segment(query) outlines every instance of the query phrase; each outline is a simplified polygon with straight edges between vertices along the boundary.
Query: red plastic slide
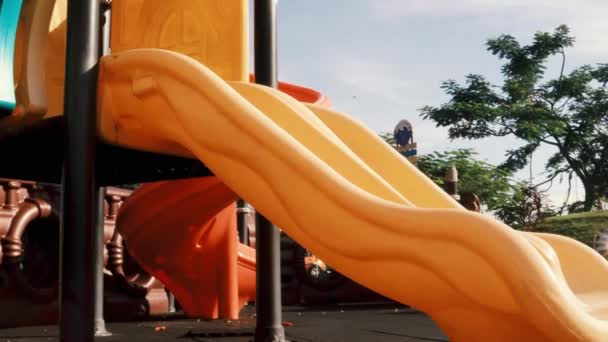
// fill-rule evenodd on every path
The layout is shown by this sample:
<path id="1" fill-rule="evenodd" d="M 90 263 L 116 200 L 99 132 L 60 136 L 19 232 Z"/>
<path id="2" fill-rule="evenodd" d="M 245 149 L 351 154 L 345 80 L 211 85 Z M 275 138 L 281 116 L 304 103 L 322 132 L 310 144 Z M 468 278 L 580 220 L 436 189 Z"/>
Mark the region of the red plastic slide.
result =
<path id="1" fill-rule="evenodd" d="M 195 317 L 237 319 L 240 310 L 246 302 L 255 299 L 255 250 L 237 242 L 235 194 L 215 177 L 200 178 L 144 184 L 131 195 L 121 208 L 116 227 L 123 236 L 130 253 L 145 270 L 158 279 L 174 294 L 187 315 Z"/>
<path id="2" fill-rule="evenodd" d="M 278 84 L 278 89 L 283 92 L 302 102 L 307 103 L 316 104 L 328 107 L 332 107 L 329 98 L 320 92 L 313 89 L 285 82 L 280 81 Z M 255 76 L 250 74 L 250 82 L 255 82 Z"/>

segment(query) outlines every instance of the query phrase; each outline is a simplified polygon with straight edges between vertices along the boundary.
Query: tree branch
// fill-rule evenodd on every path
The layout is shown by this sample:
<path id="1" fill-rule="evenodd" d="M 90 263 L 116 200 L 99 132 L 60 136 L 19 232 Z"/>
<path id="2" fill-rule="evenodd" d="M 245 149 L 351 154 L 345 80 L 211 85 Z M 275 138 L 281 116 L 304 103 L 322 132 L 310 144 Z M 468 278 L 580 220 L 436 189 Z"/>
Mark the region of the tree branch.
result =
<path id="1" fill-rule="evenodd" d="M 572 184 L 572 178 L 573 172 L 572 170 L 569 174 L 568 181 L 568 188 L 566 198 L 563 203 L 562 207 L 560 209 L 560 214 L 563 213 L 563 212 L 566 207 L 568 203 L 571 192 Z"/>
<path id="2" fill-rule="evenodd" d="M 554 102 L 550 100 L 547 97 L 540 94 L 536 94 L 537 97 L 542 100 L 546 102 L 550 107 L 551 111 L 554 111 L 554 107 L 556 102 Z"/>
<path id="3" fill-rule="evenodd" d="M 541 182 L 535 185 L 532 186 L 536 188 L 548 183 L 552 183 L 555 178 L 559 175 L 563 173 L 568 171 L 568 169 L 558 169 L 560 170 L 556 170 L 552 176 Z M 545 190 L 545 191 L 549 190 L 551 186 L 549 188 Z"/>
<path id="4" fill-rule="evenodd" d="M 546 144 L 554 146 L 556 146 L 557 148 L 558 144 L 556 143 L 551 141 L 546 139 L 547 138 L 538 138 L 538 140 Z"/>
<path id="5" fill-rule="evenodd" d="M 562 62 L 561 69 L 558 81 L 558 92 L 561 91 L 561 83 L 563 76 L 565 67 L 566 57 L 563 48 L 562 48 L 560 52 L 562 56 Z"/>
<path id="6" fill-rule="evenodd" d="M 558 109 L 560 112 L 563 111 L 568 102 L 572 99 L 572 97 L 568 97 L 564 102 Z"/>
<path id="7" fill-rule="evenodd" d="M 555 105 L 559 100 L 559 99 L 561 92 L 562 81 L 565 67 L 566 57 L 563 48 L 562 48 L 560 52 L 562 56 L 562 61 L 561 68 L 558 80 L 556 95 L 556 100 L 552 102 L 548 101 L 547 101 L 550 105 L 550 107 L 551 111 L 555 113 Z"/>
<path id="8" fill-rule="evenodd" d="M 568 163 L 572 169 L 580 179 L 584 182 L 588 177 L 587 171 L 585 169 L 579 162 L 575 160 L 567 153 L 568 151 L 559 139 L 555 135 L 551 135 L 554 139 L 560 152 L 564 157 L 564 158 Z"/>

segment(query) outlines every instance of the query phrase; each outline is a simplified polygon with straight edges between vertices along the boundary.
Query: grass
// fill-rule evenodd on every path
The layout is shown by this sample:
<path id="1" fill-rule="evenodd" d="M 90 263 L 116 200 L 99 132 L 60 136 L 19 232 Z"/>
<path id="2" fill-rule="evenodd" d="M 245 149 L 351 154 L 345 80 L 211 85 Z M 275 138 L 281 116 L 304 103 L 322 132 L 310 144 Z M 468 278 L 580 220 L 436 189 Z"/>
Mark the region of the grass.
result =
<path id="1" fill-rule="evenodd" d="M 593 238 L 599 233 L 604 230 L 608 230 L 608 211 L 593 211 L 591 212 L 579 213 L 568 215 L 551 217 L 546 219 L 543 223 L 541 223 L 537 230 L 538 231 L 563 235 L 576 239 L 590 246 L 593 246 Z"/>

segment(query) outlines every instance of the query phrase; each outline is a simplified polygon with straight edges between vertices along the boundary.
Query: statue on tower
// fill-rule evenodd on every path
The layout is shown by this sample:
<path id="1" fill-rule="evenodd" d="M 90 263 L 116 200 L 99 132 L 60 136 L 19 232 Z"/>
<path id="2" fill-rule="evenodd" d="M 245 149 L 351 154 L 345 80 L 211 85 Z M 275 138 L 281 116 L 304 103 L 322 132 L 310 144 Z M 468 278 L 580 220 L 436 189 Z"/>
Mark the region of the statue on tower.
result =
<path id="1" fill-rule="evenodd" d="M 414 164 L 416 164 L 417 158 L 417 143 L 414 142 L 413 135 L 413 129 L 412 125 L 409 121 L 404 119 L 399 122 L 396 126 L 394 130 L 394 137 L 396 145 L 397 151 L 409 160 Z"/>

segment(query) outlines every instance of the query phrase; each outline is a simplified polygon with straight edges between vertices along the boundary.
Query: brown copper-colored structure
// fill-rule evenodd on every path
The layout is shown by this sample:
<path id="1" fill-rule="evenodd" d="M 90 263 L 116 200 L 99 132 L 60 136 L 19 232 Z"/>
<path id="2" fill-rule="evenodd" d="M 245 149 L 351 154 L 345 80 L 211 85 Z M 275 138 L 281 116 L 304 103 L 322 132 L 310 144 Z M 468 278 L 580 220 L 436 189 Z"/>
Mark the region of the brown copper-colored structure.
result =
<path id="1" fill-rule="evenodd" d="M 128 293 L 131 298 L 138 298 L 138 304 L 136 308 L 136 315 L 162 314 L 170 311 L 168 296 L 162 283 L 144 271 L 129 255 L 121 235 L 114 229 L 119 209 L 127 197 L 131 194 L 130 190 L 112 187 L 107 187 L 105 199 L 106 203 L 105 210 L 106 214 L 104 224 L 104 236 L 106 243 L 106 249 L 104 253 L 106 264 L 106 268 L 112 275 L 112 286 L 116 287 L 119 291 L 106 291 L 106 319 L 119 318 L 125 313 L 121 305 L 110 305 L 110 303 L 120 302 L 120 295 Z"/>
<path id="2" fill-rule="evenodd" d="M 6 179 L 0 179 L 0 255 L 1 259 L 0 278 L 0 304 L 9 315 L 0 315 L 0 327 L 13 327 L 17 326 L 55 323 L 58 318 L 59 238 L 59 216 L 60 190 L 57 186 Z M 108 187 L 106 191 L 104 213 L 104 241 L 108 244 L 104 254 L 106 269 L 104 276 L 104 307 L 107 320 L 118 320 L 140 318 L 152 314 L 160 314 L 169 312 L 168 295 L 160 282 L 143 271 L 129 256 L 119 234 L 114 232 L 115 220 L 120 206 L 131 193 L 130 190 Z"/>
<path id="3" fill-rule="evenodd" d="M 23 188 L 20 182 L 12 180 L 0 180 L 0 235 L 4 236 L 8 230 L 11 220 L 16 213 L 20 204 L 27 195 L 27 191 Z M 0 257 L 2 256 L 2 252 L 0 249 Z"/>
<path id="4" fill-rule="evenodd" d="M 29 299 L 34 303 L 48 303 L 53 301 L 58 295 L 58 284 L 52 280 L 54 277 L 58 276 L 58 272 L 51 272 L 51 281 L 46 287 L 38 287 L 36 283 L 40 284 L 40 279 L 45 277 L 40 275 L 39 270 L 35 270 L 34 278 L 27 276 L 25 272 L 30 271 L 27 267 L 22 267 L 24 263 L 23 253 L 24 237 L 25 232 L 31 224 L 38 220 L 48 220 L 52 214 L 52 209 L 50 204 L 44 200 L 37 198 L 28 198 L 24 199 L 10 223 L 9 228 L 5 236 L 0 240 L 3 252 L 2 261 L 3 267 L 8 279 L 18 294 Z M 52 233 L 58 234 L 58 221 L 44 228 L 56 230 Z M 53 265 L 42 265 L 38 264 L 40 270 L 47 266 L 46 270 L 59 270 Z M 29 253 L 34 253 L 39 252 L 32 248 Z M 50 247 L 57 252 L 57 248 Z M 49 255 L 42 255 L 43 258 Z M 47 276 L 50 273 L 45 272 Z"/>

